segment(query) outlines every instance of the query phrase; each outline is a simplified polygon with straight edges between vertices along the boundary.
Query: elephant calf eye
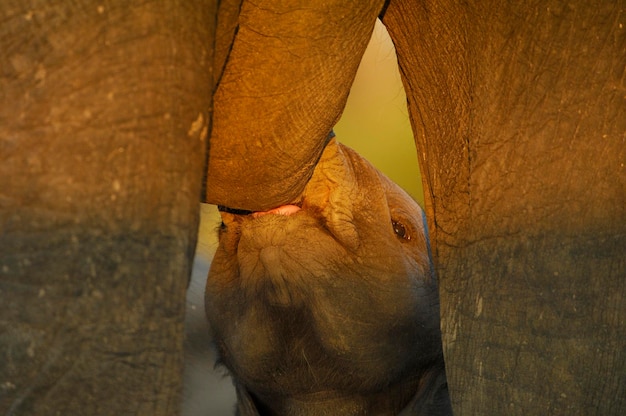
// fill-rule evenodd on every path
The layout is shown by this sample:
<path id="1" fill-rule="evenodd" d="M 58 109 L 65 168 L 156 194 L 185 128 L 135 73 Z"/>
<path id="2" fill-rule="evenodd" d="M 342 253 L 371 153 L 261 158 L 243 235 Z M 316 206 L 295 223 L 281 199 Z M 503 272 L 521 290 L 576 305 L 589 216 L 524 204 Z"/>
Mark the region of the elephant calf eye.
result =
<path id="1" fill-rule="evenodd" d="M 408 241 L 412 240 L 410 235 L 407 231 L 405 225 L 400 222 L 393 220 L 392 219 L 392 224 L 394 232 L 398 237 Z"/>

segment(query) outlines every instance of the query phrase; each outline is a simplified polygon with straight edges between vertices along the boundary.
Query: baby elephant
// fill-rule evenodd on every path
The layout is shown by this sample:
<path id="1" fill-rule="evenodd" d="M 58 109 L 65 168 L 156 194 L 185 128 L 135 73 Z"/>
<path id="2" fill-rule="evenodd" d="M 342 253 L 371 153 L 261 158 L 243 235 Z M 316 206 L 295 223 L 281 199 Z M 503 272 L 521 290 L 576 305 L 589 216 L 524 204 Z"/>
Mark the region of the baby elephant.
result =
<path id="1" fill-rule="evenodd" d="M 219 232 L 219 245 L 209 273 L 206 290 L 206 309 L 221 362 L 230 370 L 238 389 L 238 415 L 451 415 L 444 369 L 439 326 L 439 309 L 436 283 L 431 266 L 422 210 L 406 193 L 356 153 L 333 139 L 329 142 L 302 196 L 294 203 L 265 212 L 248 213 L 222 208 L 222 225 Z"/>

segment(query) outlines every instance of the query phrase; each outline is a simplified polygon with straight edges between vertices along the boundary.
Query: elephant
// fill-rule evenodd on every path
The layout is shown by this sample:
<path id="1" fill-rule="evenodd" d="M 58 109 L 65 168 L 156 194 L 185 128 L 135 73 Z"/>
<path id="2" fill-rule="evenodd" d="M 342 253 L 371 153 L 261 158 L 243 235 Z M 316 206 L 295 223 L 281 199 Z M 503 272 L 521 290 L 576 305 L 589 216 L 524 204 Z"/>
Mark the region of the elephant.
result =
<path id="1" fill-rule="evenodd" d="M 375 20 L 380 17 L 396 47 L 425 188 L 425 210 L 439 288 L 442 346 L 453 414 L 589 414 L 620 415 L 626 413 L 626 202 L 624 72 L 626 64 L 623 3 L 618 0 L 521 2 L 422 0 L 292 2 L 260 0 L 163 2 L 107 1 L 42 2 L 9 0 L 0 5 L 0 243 L 0 412 L 13 415 L 84 414 L 177 414 L 180 406 L 184 300 L 196 236 L 200 200 L 247 211 L 266 211 L 294 202 L 303 192 L 324 149 L 327 134 L 338 119 Z"/>
<path id="2" fill-rule="evenodd" d="M 8 0 L 0 5 L 0 290 L 0 413 L 7 415 L 171 415 L 179 413 L 182 378 L 185 293 L 195 246 L 209 127 L 213 84 L 212 62 L 217 3 L 200 1 L 181 4 L 166 2 L 106 1 L 48 2 Z"/>
<path id="3" fill-rule="evenodd" d="M 222 363 L 230 370 L 238 390 L 238 415 L 278 414 L 283 415 L 365 414 L 388 415 L 451 415 L 447 392 L 439 326 L 438 293 L 423 223 L 423 211 L 410 196 L 351 149 L 332 139 L 326 146 L 301 197 L 296 203 L 261 212 L 244 212 L 221 208 L 222 223 L 219 233 L 219 245 L 211 265 L 206 288 L 206 311 Z"/>

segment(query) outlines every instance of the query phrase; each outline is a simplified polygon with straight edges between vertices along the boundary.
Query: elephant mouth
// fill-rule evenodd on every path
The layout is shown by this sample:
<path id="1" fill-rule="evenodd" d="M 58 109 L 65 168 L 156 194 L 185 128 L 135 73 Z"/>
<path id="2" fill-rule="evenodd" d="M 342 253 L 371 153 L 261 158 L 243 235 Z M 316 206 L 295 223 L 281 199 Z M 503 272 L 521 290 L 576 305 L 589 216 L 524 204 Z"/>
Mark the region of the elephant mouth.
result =
<path id="1" fill-rule="evenodd" d="M 218 211 L 238 215 L 245 216 L 249 215 L 256 219 L 265 215 L 272 214 L 288 216 L 294 214 L 302 209 L 299 204 L 287 204 L 265 211 L 254 211 L 238 209 L 231 208 L 223 206 L 218 206 Z"/>
<path id="2" fill-rule="evenodd" d="M 301 206 L 290 204 L 288 205 L 283 205 L 273 209 L 266 211 L 258 211 L 251 214 L 253 218 L 258 218 L 262 216 L 271 214 L 288 216 L 293 214 L 301 210 Z"/>
<path id="3" fill-rule="evenodd" d="M 237 215 L 241 215 L 243 216 L 252 214 L 254 211 L 239 209 L 232 208 L 220 205 L 218 205 L 218 211 L 232 214 Z"/>

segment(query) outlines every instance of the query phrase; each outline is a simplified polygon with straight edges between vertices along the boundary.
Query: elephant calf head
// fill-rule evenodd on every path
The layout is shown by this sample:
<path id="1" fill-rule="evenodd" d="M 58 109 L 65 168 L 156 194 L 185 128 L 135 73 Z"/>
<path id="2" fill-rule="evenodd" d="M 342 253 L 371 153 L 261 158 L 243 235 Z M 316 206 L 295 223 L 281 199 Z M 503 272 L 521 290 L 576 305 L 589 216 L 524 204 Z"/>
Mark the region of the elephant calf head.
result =
<path id="1" fill-rule="evenodd" d="M 397 415 L 404 409 L 411 414 L 440 414 L 448 407 L 439 328 L 438 295 L 429 257 L 421 209 L 407 194 L 352 150 L 332 140 L 327 146 L 302 196 L 292 204 L 269 211 L 246 214 L 223 209 L 218 248 L 210 270 L 206 291 L 206 309 L 221 360 L 231 372 L 238 389 L 240 414 L 312 415 L 323 414 L 362 414 Z"/>

